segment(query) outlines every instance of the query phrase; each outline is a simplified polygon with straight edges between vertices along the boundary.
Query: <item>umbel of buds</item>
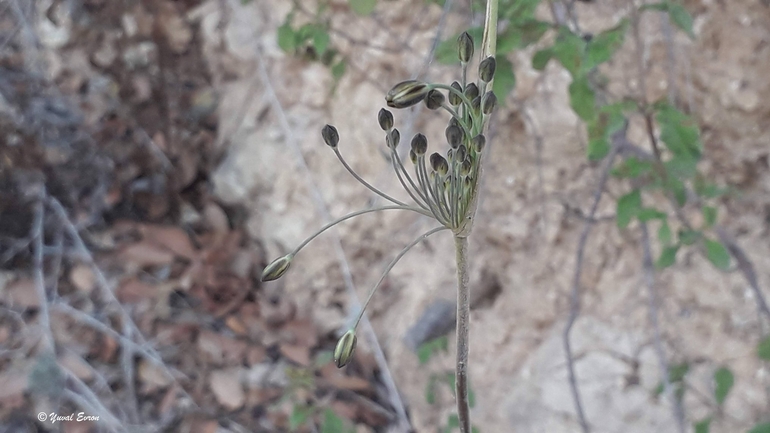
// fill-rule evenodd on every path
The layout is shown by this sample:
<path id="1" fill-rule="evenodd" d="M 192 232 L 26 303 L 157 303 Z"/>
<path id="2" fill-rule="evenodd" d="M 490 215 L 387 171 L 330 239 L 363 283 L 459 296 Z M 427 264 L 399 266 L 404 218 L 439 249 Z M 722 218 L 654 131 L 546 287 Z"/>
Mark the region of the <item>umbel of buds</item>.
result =
<path id="1" fill-rule="evenodd" d="M 333 354 L 335 364 L 339 369 L 346 365 L 352 360 L 357 341 L 357 338 L 353 329 L 349 329 L 338 341 Z"/>

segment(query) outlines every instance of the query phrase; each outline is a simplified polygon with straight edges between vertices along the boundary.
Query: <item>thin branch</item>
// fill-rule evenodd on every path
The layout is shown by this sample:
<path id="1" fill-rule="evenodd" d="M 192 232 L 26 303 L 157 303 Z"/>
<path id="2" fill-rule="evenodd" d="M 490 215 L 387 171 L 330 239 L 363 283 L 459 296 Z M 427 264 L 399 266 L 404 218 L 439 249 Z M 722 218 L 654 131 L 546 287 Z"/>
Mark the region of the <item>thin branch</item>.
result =
<path id="1" fill-rule="evenodd" d="M 686 433 L 686 428 L 684 411 L 681 400 L 676 396 L 669 378 L 669 365 L 667 361 L 662 341 L 661 333 L 658 316 L 658 307 L 657 294 L 655 288 L 655 274 L 652 257 L 649 235 L 646 222 L 640 222 L 642 235 L 643 253 L 643 271 L 644 281 L 648 291 L 648 297 L 649 301 L 648 305 L 649 319 L 653 327 L 654 335 L 654 346 L 659 365 L 660 372 L 664 386 L 664 392 L 671 401 L 673 413 L 675 419 L 677 423 L 679 433 Z"/>
<path id="2" fill-rule="evenodd" d="M 613 145 L 593 194 L 593 202 L 587 216 L 579 239 L 576 257 L 575 270 L 573 276 L 570 300 L 570 312 L 562 336 L 562 340 L 565 352 L 570 386 L 576 412 L 583 433 L 589 433 L 591 430 L 584 413 L 578 386 L 574 364 L 574 357 L 571 346 L 571 331 L 580 313 L 580 297 L 581 293 L 580 282 L 583 266 L 584 255 L 588 237 L 595 221 L 595 216 L 605 188 L 612 166 L 621 146 L 616 142 L 620 140 L 613 140 Z M 625 128 L 620 132 L 625 135 Z"/>
<path id="3" fill-rule="evenodd" d="M 714 229 L 721 242 L 725 245 L 728 250 L 735 259 L 737 263 L 738 268 L 744 276 L 752 289 L 759 309 L 766 317 L 770 323 L 770 308 L 764 295 L 759 286 L 757 277 L 753 263 L 751 261 L 740 246 L 737 243 L 733 237 L 729 235 L 723 227 L 717 225 Z"/>
<path id="4" fill-rule="evenodd" d="M 44 212 L 45 214 L 44 202 L 46 194 L 45 187 L 41 184 L 36 187 L 38 196 L 34 208 L 34 213 L 31 237 L 33 239 L 34 251 L 33 259 L 34 273 L 33 271 L 36 292 L 39 299 L 39 311 L 38 315 L 43 334 L 44 351 L 54 352 L 54 347 L 55 343 L 50 324 L 50 317 L 48 307 L 48 298 L 45 286 L 45 279 L 43 265 L 44 223 Z"/>

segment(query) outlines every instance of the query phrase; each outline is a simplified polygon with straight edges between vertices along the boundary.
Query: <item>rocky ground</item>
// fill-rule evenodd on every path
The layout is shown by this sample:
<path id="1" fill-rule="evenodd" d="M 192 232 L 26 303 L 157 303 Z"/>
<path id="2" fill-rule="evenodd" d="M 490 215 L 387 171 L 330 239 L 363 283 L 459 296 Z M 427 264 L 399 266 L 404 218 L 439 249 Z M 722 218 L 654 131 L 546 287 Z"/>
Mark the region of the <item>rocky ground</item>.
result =
<path id="1" fill-rule="evenodd" d="M 293 6 L 290 1 L 90 1 L 5 3 L 0 29 L 3 46 L 0 81 L 2 125 L 2 280 L 0 320 L 0 426 L 11 431 L 49 431 L 59 427 L 34 421 L 39 412 L 67 414 L 78 408 L 103 416 L 98 423 L 62 423 L 67 431 L 90 431 L 123 424 L 175 431 L 286 431 L 297 412 L 306 411 L 320 426 L 331 412 L 356 424 L 357 431 L 404 431 L 397 422 L 404 407 L 416 432 L 436 432 L 455 408 L 447 387 L 437 387 L 433 403 L 425 395 L 432 377 L 454 369 L 454 344 L 422 364 L 413 350 L 414 326 L 456 292 L 452 238 L 443 233 L 414 248 L 393 270 L 370 307 L 353 366 L 337 371 L 328 352 L 383 268 L 402 247 L 433 226 L 427 218 L 390 211 L 359 217 L 320 237 L 298 255 L 284 279 L 262 284 L 257 277 L 268 260 L 287 253 L 327 220 L 375 203 L 375 196 L 352 179 L 320 137 L 321 126 L 334 123 L 341 135 L 340 152 L 362 177 L 396 197 L 405 197 L 389 166 L 376 117 L 391 84 L 418 75 L 450 83 L 460 71 L 431 61 L 431 45 L 467 27 L 467 5 L 454 3 L 447 14 L 435 3 L 382 0 L 371 16 L 356 15 L 344 1 L 331 1 L 331 41 L 348 63 L 338 83 L 330 67 L 280 50 L 276 32 Z M 567 317 L 578 241 L 602 166 L 585 160 L 585 129 L 568 105 L 569 75 L 553 61 L 543 73 L 531 69 L 532 48 L 511 56 L 519 82 L 494 118 L 477 223 L 471 241 L 472 290 L 482 293 L 472 312 L 470 375 L 475 396 L 474 423 L 483 432 L 578 432 L 561 339 Z M 770 296 L 770 206 L 769 133 L 770 7 L 758 0 L 683 2 L 694 17 L 695 39 L 677 33 L 669 42 L 661 15 L 645 15 L 640 28 L 649 100 L 675 93 L 701 125 L 707 176 L 738 191 L 719 202 L 719 219 L 753 262 L 766 296 Z M 670 402 L 654 393 L 661 379 L 643 274 L 639 226 L 620 231 L 613 222 L 614 203 L 629 187 L 611 179 L 586 246 L 581 314 L 571 336 L 585 412 L 595 432 L 677 432 Z M 714 415 L 711 432 L 746 432 L 770 413 L 768 368 L 755 355 L 763 328 L 752 292 L 740 271 L 721 273 L 693 250 L 656 277 L 662 340 L 669 362 L 690 364 L 684 406 L 690 423 Z M 616 58 L 603 68 L 613 94 L 639 93 L 634 39 L 628 38 Z M 626 0 L 577 2 L 577 16 L 585 32 L 601 32 L 628 14 Z M 446 121 L 440 114 L 418 108 L 394 113 L 403 138 L 424 131 L 435 151 Z M 735 384 L 720 413 L 714 408 L 712 375 L 722 365 L 735 372 Z M 648 147 L 641 119 L 631 119 L 628 140 Z M 297 23 L 312 17 L 299 10 Z"/>

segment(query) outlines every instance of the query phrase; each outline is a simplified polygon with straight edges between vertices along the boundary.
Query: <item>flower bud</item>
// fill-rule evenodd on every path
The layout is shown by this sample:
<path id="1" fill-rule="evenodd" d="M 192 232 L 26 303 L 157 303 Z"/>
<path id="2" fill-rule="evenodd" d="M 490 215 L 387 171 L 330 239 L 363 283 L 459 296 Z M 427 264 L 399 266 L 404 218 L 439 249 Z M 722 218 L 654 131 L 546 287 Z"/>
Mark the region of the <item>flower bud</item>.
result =
<path id="1" fill-rule="evenodd" d="M 480 96 L 476 96 L 471 102 L 471 107 L 473 111 L 478 113 L 480 110 L 481 102 L 481 98 Z"/>
<path id="2" fill-rule="evenodd" d="M 464 132 L 459 126 L 451 125 L 445 130 L 446 139 L 450 146 L 455 149 L 459 147 L 462 143 L 464 139 Z"/>
<path id="3" fill-rule="evenodd" d="M 448 171 L 448 164 L 445 158 L 438 153 L 433 153 L 430 158 L 431 166 L 435 172 L 442 176 L 446 175 Z"/>
<path id="4" fill-rule="evenodd" d="M 409 153 L 409 157 L 412 164 L 417 164 L 417 155 L 413 149 L 411 149 Z"/>
<path id="5" fill-rule="evenodd" d="M 464 92 L 466 97 L 471 101 L 479 95 L 479 90 L 476 84 L 475 83 L 471 83 L 466 86 L 465 92 Z"/>
<path id="6" fill-rule="evenodd" d="M 465 159 L 462 164 L 461 166 L 460 173 L 462 176 L 467 176 L 469 175 L 471 171 L 472 165 L 469 159 Z"/>
<path id="7" fill-rule="evenodd" d="M 452 106 L 456 106 L 460 104 L 462 100 L 459 95 L 458 95 L 454 92 L 450 91 L 448 94 L 448 98 L 449 102 Z M 457 91 L 457 92 L 462 93 L 462 88 L 459 82 L 455 81 L 451 84 L 451 87 Z"/>
<path id="8" fill-rule="evenodd" d="M 484 95 L 481 103 L 482 109 L 482 114 L 488 115 L 492 112 L 497 102 L 497 99 L 495 95 L 491 90 Z"/>
<path id="9" fill-rule="evenodd" d="M 420 156 L 424 155 L 427 151 L 427 138 L 423 134 L 419 133 L 413 137 L 411 143 L 411 147 L 412 151 L 417 155 L 415 156 Z"/>
<path id="10" fill-rule="evenodd" d="M 460 162 L 464 161 L 467 154 L 467 150 L 466 146 L 461 144 L 457 149 L 455 153 L 455 159 L 459 162 Z"/>
<path id="11" fill-rule="evenodd" d="M 487 83 L 491 82 L 494 77 L 496 66 L 496 61 L 494 57 L 491 56 L 486 58 L 480 63 L 479 68 L 479 77 L 482 81 Z"/>
<path id="12" fill-rule="evenodd" d="M 408 80 L 397 84 L 386 94 L 386 101 L 388 106 L 394 108 L 406 108 L 414 105 L 423 100 L 431 89 L 430 89 L 428 85 L 422 82 L 414 80 Z"/>
<path id="13" fill-rule="evenodd" d="M 350 329 L 339 339 L 334 351 L 334 358 L 335 364 L 339 369 L 346 365 L 352 360 L 357 341 L 354 329 Z"/>
<path id="14" fill-rule="evenodd" d="M 379 111 L 378 116 L 378 121 L 381 128 L 385 131 L 387 131 L 393 128 L 394 120 L 393 116 L 391 112 L 383 108 Z"/>
<path id="15" fill-rule="evenodd" d="M 392 129 L 391 131 L 387 133 L 386 140 L 388 147 L 394 149 L 397 147 L 400 142 L 400 133 L 398 129 Z"/>
<path id="16" fill-rule="evenodd" d="M 271 281 L 275 280 L 279 278 L 289 269 L 293 255 L 289 254 L 275 260 L 268 265 L 263 271 L 261 278 L 261 282 Z"/>
<path id="17" fill-rule="evenodd" d="M 337 147 L 339 140 L 339 135 L 337 129 L 333 126 L 328 124 L 323 127 L 322 131 L 322 135 L 323 139 L 327 145 L 333 148 Z"/>
<path id="18" fill-rule="evenodd" d="M 434 89 L 434 90 L 429 91 L 425 99 L 425 103 L 427 107 L 431 110 L 435 110 L 441 107 L 445 100 L 444 95 L 438 90 Z"/>
<path id="19" fill-rule="evenodd" d="M 485 146 L 486 142 L 484 134 L 480 134 L 478 135 L 472 139 L 472 144 L 474 149 L 476 153 L 481 153 L 483 150 Z"/>
<path id="20" fill-rule="evenodd" d="M 459 60 L 463 63 L 468 63 L 472 57 L 474 52 L 474 45 L 472 37 L 466 32 L 463 32 L 458 38 L 458 56 Z"/>

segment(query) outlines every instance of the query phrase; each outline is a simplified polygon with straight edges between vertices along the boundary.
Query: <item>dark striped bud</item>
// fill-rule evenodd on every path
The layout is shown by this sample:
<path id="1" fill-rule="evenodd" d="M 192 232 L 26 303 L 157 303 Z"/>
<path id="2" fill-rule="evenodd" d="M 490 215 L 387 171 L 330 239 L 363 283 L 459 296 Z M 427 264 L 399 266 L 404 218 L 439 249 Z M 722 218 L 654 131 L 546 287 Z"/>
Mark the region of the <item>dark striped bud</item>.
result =
<path id="1" fill-rule="evenodd" d="M 412 164 L 417 164 L 417 155 L 413 149 L 411 149 L 409 153 L 409 157 Z"/>
<path id="2" fill-rule="evenodd" d="M 464 133 L 462 129 L 458 126 L 450 125 L 445 131 L 447 141 L 451 147 L 455 149 L 459 147 L 462 143 L 464 139 Z"/>
<path id="3" fill-rule="evenodd" d="M 496 66 L 496 61 L 494 57 L 491 56 L 486 58 L 480 63 L 479 68 L 479 77 L 482 81 L 487 83 L 491 82 L 494 77 Z"/>
<path id="4" fill-rule="evenodd" d="M 475 83 L 471 83 L 467 85 L 464 93 L 468 100 L 472 100 L 471 101 L 479 95 L 479 90 L 476 84 Z"/>
<path id="5" fill-rule="evenodd" d="M 476 153 L 481 153 L 483 150 L 485 146 L 486 142 L 484 134 L 480 134 L 478 135 L 472 139 L 472 144 L 474 149 Z"/>
<path id="6" fill-rule="evenodd" d="M 406 108 L 414 105 L 422 101 L 431 89 L 430 89 L 428 85 L 422 82 L 414 80 L 408 80 L 397 84 L 386 94 L 386 101 L 388 106 L 394 108 Z"/>
<path id="7" fill-rule="evenodd" d="M 431 166 L 435 172 L 442 176 L 446 175 L 448 171 L 448 164 L 445 158 L 438 153 L 433 153 L 430 157 Z"/>
<path id="8" fill-rule="evenodd" d="M 469 175 L 471 171 L 472 165 L 469 159 L 465 159 L 467 160 L 464 160 L 461 166 L 460 173 L 463 176 L 467 176 Z"/>
<path id="9" fill-rule="evenodd" d="M 428 144 L 427 139 L 423 134 L 419 133 L 412 138 L 411 144 L 411 150 L 418 156 L 424 155 L 427 151 Z"/>
<path id="10" fill-rule="evenodd" d="M 457 149 L 455 153 L 455 159 L 460 162 L 464 161 L 467 154 L 467 149 L 465 145 L 460 145 Z"/>
<path id="11" fill-rule="evenodd" d="M 455 92 L 449 91 L 448 96 L 448 100 L 451 105 L 455 106 L 459 105 L 462 101 L 461 97 L 457 94 Z M 458 92 L 462 94 L 462 88 L 459 82 L 455 81 L 450 86 Z"/>
<path id="12" fill-rule="evenodd" d="M 385 131 L 387 131 L 393 128 L 394 122 L 394 118 L 391 112 L 383 108 L 379 111 L 378 116 L 378 122 L 381 128 Z"/>
<path id="13" fill-rule="evenodd" d="M 322 131 L 322 135 L 323 139 L 327 145 L 333 148 L 337 147 L 339 140 L 339 136 L 338 132 L 334 126 L 328 124 L 323 127 Z"/>
<path id="14" fill-rule="evenodd" d="M 397 147 L 400 142 L 400 133 L 398 129 L 392 129 L 391 131 L 387 133 L 387 135 L 386 139 L 388 147 L 394 149 Z"/>
<path id="15" fill-rule="evenodd" d="M 474 112 L 478 113 L 480 110 L 481 101 L 481 97 L 480 96 L 476 96 L 471 102 L 471 107 Z"/>
<path id="16" fill-rule="evenodd" d="M 484 95 L 481 103 L 482 113 L 486 115 L 491 114 L 497 102 L 497 99 L 495 95 L 491 90 Z"/>
<path id="17" fill-rule="evenodd" d="M 425 99 L 425 103 L 427 107 L 431 110 L 435 110 L 441 107 L 445 100 L 444 95 L 438 90 L 434 89 L 434 90 L 429 91 Z"/>
<path id="18" fill-rule="evenodd" d="M 467 32 L 463 32 L 458 38 L 458 56 L 459 60 L 463 63 L 468 63 L 472 57 L 474 52 L 474 43 L 472 38 Z"/>
<path id="19" fill-rule="evenodd" d="M 270 263 L 263 271 L 261 278 L 261 282 L 271 281 L 275 280 L 281 277 L 289 269 L 293 255 L 289 254 L 279 258 Z"/>
<path id="20" fill-rule="evenodd" d="M 339 339 L 334 351 L 334 358 L 335 364 L 339 369 L 346 365 L 352 360 L 357 341 L 354 329 L 350 329 Z"/>

